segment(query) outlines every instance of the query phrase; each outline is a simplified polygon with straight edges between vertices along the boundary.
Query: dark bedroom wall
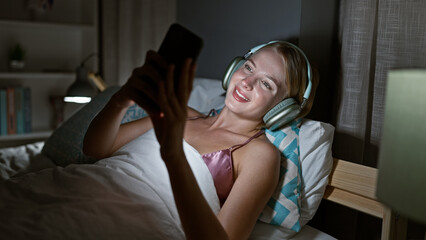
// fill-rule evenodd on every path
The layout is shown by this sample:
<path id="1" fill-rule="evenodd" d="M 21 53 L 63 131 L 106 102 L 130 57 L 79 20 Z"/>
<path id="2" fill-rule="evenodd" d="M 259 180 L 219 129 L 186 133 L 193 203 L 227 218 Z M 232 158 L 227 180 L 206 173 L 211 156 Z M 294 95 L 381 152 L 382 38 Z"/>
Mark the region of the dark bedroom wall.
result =
<path id="1" fill-rule="evenodd" d="M 333 115 L 332 103 L 335 98 L 337 81 L 339 76 L 340 68 L 340 48 L 338 40 L 339 0 L 302 0 L 301 10 L 300 44 L 309 58 L 311 62 L 318 70 L 320 78 L 319 85 L 317 89 L 313 108 L 307 118 L 309 118 L 325 122 L 332 123 Z"/>
<path id="2" fill-rule="evenodd" d="M 198 0 L 177 0 L 177 21 L 200 35 L 204 40 L 204 48 L 199 58 L 197 76 L 221 79 L 227 66 L 234 57 L 243 54 L 256 45 L 276 39 L 287 39 L 299 36 L 300 28 L 301 5 L 300 1 L 288 0 L 267 0 L 263 1 L 253 0 L 218 0 L 214 1 Z"/>

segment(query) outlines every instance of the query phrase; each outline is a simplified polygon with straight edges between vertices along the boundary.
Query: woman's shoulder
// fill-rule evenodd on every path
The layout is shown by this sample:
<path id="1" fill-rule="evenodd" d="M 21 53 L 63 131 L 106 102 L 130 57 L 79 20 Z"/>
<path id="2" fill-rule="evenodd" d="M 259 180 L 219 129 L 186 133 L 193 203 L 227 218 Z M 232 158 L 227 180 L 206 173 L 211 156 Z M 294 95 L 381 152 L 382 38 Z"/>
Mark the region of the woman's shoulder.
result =
<path id="1" fill-rule="evenodd" d="M 245 161 L 240 161 L 245 165 L 257 167 L 259 163 L 260 164 L 266 167 L 275 167 L 279 166 L 280 157 L 280 153 L 278 149 L 266 138 L 267 137 L 263 135 L 259 137 L 252 140 L 247 146 L 242 148 L 240 155 Z"/>
<path id="2" fill-rule="evenodd" d="M 262 189 L 266 186 L 269 186 L 271 191 L 274 186 L 274 184 L 277 180 L 279 175 L 280 163 L 280 153 L 276 147 L 272 144 L 264 136 L 254 139 L 245 147 L 243 147 L 241 152 L 235 152 L 239 155 L 234 158 L 234 167 L 236 167 L 236 179 L 239 178 L 250 182 L 251 186 L 254 184 L 253 179 L 255 178 L 257 183 L 259 183 Z"/>
<path id="3" fill-rule="evenodd" d="M 248 148 L 247 147 L 248 151 L 253 152 L 260 152 L 267 155 L 268 156 L 276 157 L 280 154 L 278 149 L 277 149 L 267 138 L 264 134 L 258 138 L 254 139 L 253 140 L 253 146 Z"/>

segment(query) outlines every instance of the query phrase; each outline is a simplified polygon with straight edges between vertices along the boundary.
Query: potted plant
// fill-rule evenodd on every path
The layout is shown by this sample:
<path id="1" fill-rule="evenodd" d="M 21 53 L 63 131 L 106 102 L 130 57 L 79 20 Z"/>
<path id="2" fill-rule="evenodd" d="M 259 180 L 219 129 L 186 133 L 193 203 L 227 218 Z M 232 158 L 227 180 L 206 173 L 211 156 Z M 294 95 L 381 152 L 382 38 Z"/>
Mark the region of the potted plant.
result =
<path id="1" fill-rule="evenodd" d="M 11 71 L 20 71 L 24 68 L 25 64 L 25 51 L 20 44 L 16 44 L 13 48 L 11 48 L 9 55 L 9 66 Z"/>

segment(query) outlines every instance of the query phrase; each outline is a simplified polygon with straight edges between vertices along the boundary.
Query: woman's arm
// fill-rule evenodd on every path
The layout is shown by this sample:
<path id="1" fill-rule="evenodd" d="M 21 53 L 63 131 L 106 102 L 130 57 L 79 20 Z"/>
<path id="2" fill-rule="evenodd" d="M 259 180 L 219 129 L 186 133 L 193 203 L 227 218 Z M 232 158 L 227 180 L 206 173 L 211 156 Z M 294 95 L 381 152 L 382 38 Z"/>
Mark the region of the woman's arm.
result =
<path id="1" fill-rule="evenodd" d="M 128 104 L 122 104 L 118 99 L 120 96 L 118 91 L 110 100 L 102 110 L 97 115 L 92 121 L 86 133 L 83 144 L 83 150 L 86 155 L 98 158 L 104 158 L 109 156 L 122 146 L 134 139 L 148 130 L 153 127 L 149 118 L 145 118 L 120 125 L 123 117 L 128 109 L 128 105 L 132 105 L 132 101 L 128 101 Z"/>
<path id="2" fill-rule="evenodd" d="M 233 153 L 234 157 L 234 166 L 237 170 L 238 174 L 230 193 L 227 199 L 219 212 L 218 217 L 220 221 L 226 230 L 230 239 L 247 239 L 255 226 L 257 220 L 277 186 L 279 178 L 280 160 L 280 154 L 276 147 L 271 144 L 266 139 L 253 141 L 245 147 Z"/>

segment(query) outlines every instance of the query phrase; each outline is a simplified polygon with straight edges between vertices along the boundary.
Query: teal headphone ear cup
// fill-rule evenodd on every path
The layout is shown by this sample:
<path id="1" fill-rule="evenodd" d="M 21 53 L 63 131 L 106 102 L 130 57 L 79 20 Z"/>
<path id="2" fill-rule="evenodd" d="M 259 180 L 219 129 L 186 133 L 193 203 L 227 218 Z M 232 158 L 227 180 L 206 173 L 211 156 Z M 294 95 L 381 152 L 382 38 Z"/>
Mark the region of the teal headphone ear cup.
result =
<path id="1" fill-rule="evenodd" d="M 269 111 L 268 111 L 263 118 L 266 128 L 267 128 L 273 131 L 288 123 L 293 120 L 299 115 L 300 111 L 300 107 L 298 103 L 292 98 L 289 98 L 285 99 L 274 107 Z"/>
<path id="2" fill-rule="evenodd" d="M 233 74 L 246 60 L 242 57 L 238 56 L 240 57 L 235 57 L 232 61 L 228 66 L 226 71 L 222 82 L 222 86 L 224 90 L 227 90 L 227 86 L 228 87 Z"/>

